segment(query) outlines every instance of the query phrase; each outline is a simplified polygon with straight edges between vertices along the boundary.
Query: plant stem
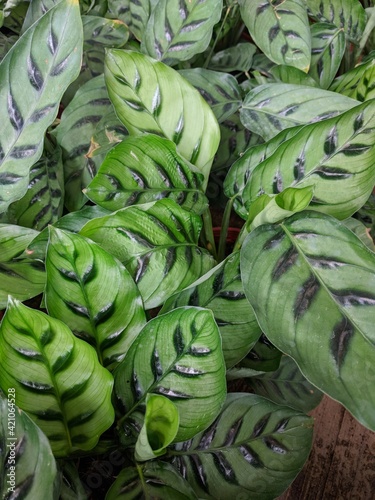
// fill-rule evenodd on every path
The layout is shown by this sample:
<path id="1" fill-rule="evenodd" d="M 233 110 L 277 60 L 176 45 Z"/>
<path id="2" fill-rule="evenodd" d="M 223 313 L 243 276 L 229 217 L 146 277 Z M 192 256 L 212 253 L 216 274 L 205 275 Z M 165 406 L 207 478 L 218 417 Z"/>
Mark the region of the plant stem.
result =
<path id="1" fill-rule="evenodd" d="M 218 261 L 220 262 L 225 259 L 226 242 L 229 224 L 230 218 L 231 213 L 234 200 L 232 197 L 227 202 L 224 212 L 221 225 L 221 229 L 218 250 Z"/>
<path id="2" fill-rule="evenodd" d="M 208 66 L 210 62 L 216 46 L 219 40 L 220 35 L 223 30 L 225 24 L 228 16 L 232 8 L 232 6 L 228 6 L 224 17 L 220 27 L 217 33 L 216 37 L 204 64 L 203 68 L 207 69 Z"/>
<path id="3" fill-rule="evenodd" d="M 202 214 L 203 224 L 203 237 L 205 241 L 205 246 L 209 252 L 213 255 L 216 261 L 218 259 L 217 255 L 216 246 L 213 233 L 211 212 L 208 207 Z"/>

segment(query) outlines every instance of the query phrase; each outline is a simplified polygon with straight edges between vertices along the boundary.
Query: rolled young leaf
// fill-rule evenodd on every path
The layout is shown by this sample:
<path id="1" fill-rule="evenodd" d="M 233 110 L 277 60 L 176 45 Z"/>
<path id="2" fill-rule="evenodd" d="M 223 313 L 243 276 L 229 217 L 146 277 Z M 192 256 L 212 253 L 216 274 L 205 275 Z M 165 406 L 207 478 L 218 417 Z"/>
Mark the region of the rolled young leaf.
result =
<path id="1" fill-rule="evenodd" d="M 373 383 L 375 360 L 375 338 L 373 326 L 375 322 L 375 255 L 348 229 L 334 218 L 314 212 L 303 212 L 288 219 L 283 224 L 258 226 L 246 239 L 241 252 L 241 272 L 245 292 L 254 309 L 261 328 L 273 344 L 282 351 L 294 358 L 305 377 L 320 389 L 343 404 L 362 424 L 371 429 L 375 430 L 375 387 Z"/>
<path id="2" fill-rule="evenodd" d="M 6 393 L 9 388 L 15 388 L 16 404 L 29 415 L 49 439 L 52 450 L 56 457 L 64 457 L 78 450 L 90 450 L 96 445 L 101 434 L 110 427 L 114 419 L 114 412 L 111 402 L 113 378 L 109 371 L 100 365 L 95 350 L 85 342 L 76 338 L 65 324 L 39 311 L 28 308 L 10 297 L 7 309 L 0 326 L 0 361 L 2 368 L 0 372 L 0 389 Z"/>

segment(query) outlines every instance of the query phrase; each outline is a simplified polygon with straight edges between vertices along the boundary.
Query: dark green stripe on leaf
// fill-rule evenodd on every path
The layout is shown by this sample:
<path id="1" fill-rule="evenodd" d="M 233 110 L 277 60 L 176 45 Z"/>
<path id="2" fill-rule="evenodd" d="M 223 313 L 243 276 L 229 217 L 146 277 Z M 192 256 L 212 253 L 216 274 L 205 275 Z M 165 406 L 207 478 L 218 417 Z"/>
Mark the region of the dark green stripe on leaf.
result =
<path id="1" fill-rule="evenodd" d="M 345 359 L 347 353 L 349 349 L 350 342 L 354 334 L 354 328 L 351 322 L 347 318 L 343 317 L 341 321 L 337 323 L 332 332 L 332 335 L 330 341 L 330 347 L 331 353 L 335 361 L 338 368 L 340 369 Z"/>
<path id="2" fill-rule="evenodd" d="M 314 275 L 310 275 L 310 276 L 305 282 L 302 287 L 299 291 L 296 298 L 294 306 L 294 314 L 296 319 L 299 319 L 307 312 L 315 298 L 320 289 L 320 284 L 317 280 Z"/>
<path id="3" fill-rule="evenodd" d="M 279 279 L 286 272 L 292 267 L 294 266 L 298 258 L 298 252 L 294 247 L 290 247 L 280 258 L 272 271 L 272 279 L 275 281 Z"/>

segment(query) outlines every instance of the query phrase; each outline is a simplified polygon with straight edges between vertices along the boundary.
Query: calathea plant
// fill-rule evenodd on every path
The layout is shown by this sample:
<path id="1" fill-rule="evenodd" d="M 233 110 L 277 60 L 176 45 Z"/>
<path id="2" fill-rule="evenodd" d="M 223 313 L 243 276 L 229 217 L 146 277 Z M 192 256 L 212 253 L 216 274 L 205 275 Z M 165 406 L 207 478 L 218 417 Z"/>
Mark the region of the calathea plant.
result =
<path id="1" fill-rule="evenodd" d="M 311 448 L 313 420 L 306 414 L 319 403 L 323 392 L 341 402 L 363 425 L 375 431 L 374 340 L 375 307 L 374 208 L 375 161 L 374 6 L 357 0 L 238 0 L 194 0 L 22 1 L 2 2 L 0 101 L 2 124 L 0 135 L 0 303 L 5 312 L 0 326 L 0 426 L 1 498 L 216 498 L 274 498 L 281 494 L 300 471 Z M 232 251 L 225 250 L 226 236 L 232 210 L 242 228 Z M 248 392 L 227 392 L 227 380 L 245 379 Z M 211 216 L 221 211 L 221 235 L 215 242 Z"/>

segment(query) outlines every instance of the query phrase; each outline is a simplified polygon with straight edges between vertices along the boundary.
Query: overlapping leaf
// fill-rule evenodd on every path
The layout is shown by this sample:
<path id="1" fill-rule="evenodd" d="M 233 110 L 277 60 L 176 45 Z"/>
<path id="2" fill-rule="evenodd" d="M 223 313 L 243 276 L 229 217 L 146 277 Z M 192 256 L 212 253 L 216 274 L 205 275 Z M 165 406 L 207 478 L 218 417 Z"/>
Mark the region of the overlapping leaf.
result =
<path id="1" fill-rule="evenodd" d="M 127 137 L 128 133 L 125 127 L 118 119 L 113 107 L 111 107 L 98 123 L 95 129 L 95 131 L 91 139 L 90 149 L 87 155 L 90 158 L 94 156 L 107 154 L 115 145 Z"/>
<path id="2" fill-rule="evenodd" d="M 2 369 L 0 373 L 0 388 L 6 393 L 9 388 L 15 388 L 17 405 L 26 412 L 49 438 L 53 454 L 58 457 L 65 456 L 77 450 L 91 450 L 96 444 L 100 435 L 113 423 L 114 413 L 111 403 L 111 394 L 113 382 L 112 374 L 99 364 L 95 350 L 85 342 L 76 338 L 65 324 L 39 311 L 28 308 L 15 300 L 10 299 L 7 310 L 0 326 L 0 358 Z"/>
<path id="3" fill-rule="evenodd" d="M 29 4 L 26 15 L 23 22 L 22 27 L 21 33 L 23 33 L 33 24 L 41 18 L 44 14 L 58 3 L 58 0 L 33 0 Z"/>
<path id="4" fill-rule="evenodd" d="M 130 348 L 125 358 L 115 371 L 115 387 L 116 399 L 124 421 L 136 409 L 145 404 L 147 394 L 160 394 L 170 399 L 177 407 L 180 419 L 179 428 L 174 441 L 178 442 L 192 438 L 196 433 L 206 428 L 218 414 L 224 401 L 226 392 L 225 369 L 219 332 L 211 311 L 195 307 L 181 307 L 148 322 Z"/>
<path id="5" fill-rule="evenodd" d="M 208 46 L 211 40 L 213 27 L 220 19 L 223 4 L 222 0 L 173 0 L 158 0 L 152 10 L 143 34 L 141 48 L 143 52 L 158 60 L 162 61 L 171 66 L 183 61 L 190 59 L 196 54 L 203 52 Z"/>
<path id="6" fill-rule="evenodd" d="M 125 267 L 110 254 L 94 243 L 77 234 L 69 233 L 51 227 L 46 260 L 47 284 L 46 283 L 45 301 L 49 314 L 65 322 L 76 336 L 88 342 L 95 347 L 99 359 L 103 365 L 108 367 L 122 360 L 126 352 L 146 321 L 141 298 L 137 288 Z"/>
<path id="7" fill-rule="evenodd" d="M 375 182 L 374 164 L 375 160 L 375 99 L 358 106 L 337 117 L 303 127 L 295 136 L 281 144 L 273 154 L 257 166 L 252 172 L 243 192 L 244 204 L 248 207 L 261 193 L 276 194 L 289 186 L 296 187 L 314 186 L 314 196 L 309 208 L 331 214 L 342 220 L 350 216 L 360 208 L 369 197 Z"/>
<path id="8" fill-rule="evenodd" d="M 305 377 L 316 386 L 344 405 L 365 426 L 375 430 L 374 410 L 375 394 L 373 381 L 375 361 L 375 339 L 373 326 L 375 321 L 375 255 L 348 229 L 334 218 L 314 212 L 305 212 L 292 217 L 279 225 L 263 225 L 254 230 L 246 239 L 241 255 L 241 270 L 245 292 L 256 313 L 260 326 L 272 343 L 295 359 Z"/>
<path id="9" fill-rule="evenodd" d="M 301 70 L 292 66 L 282 65 L 278 65 L 271 68 L 271 73 L 276 81 L 281 83 L 302 85 L 306 86 L 315 87 L 319 87 L 318 83 L 308 74 Z"/>
<path id="10" fill-rule="evenodd" d="M 115 147 L 109 152 L 95 177 L 84 192 L 88 198 L 103 207 L 114 211 L 128 206 L 156 201 L 163 198 L 170 198 L 187 210 L 191 210 L 199 214 L 203 212 L 207 206 L 207 200 L 202 189 L 203 175 L 191 172 L 191 166 L 177 153 L 175 144 L 167 139 L 151 134 L 129 137 Z"/>
<path id="11" fill-rule="evenodd" d="M 156 4 L 157 0 L 108 0 L 108 12 L 114 17 L 124 22 L 138 40 L 142 40 L 145 28 L 151 12 L 153 4 Z"/>
<path id="12" fill-rule="evenodd" d="M 8 224 L 0 224 L 0 309 L 5 309 L 9 294 L 20 300 L 26 300 L 42 293 L 45 285 L 46 278 L 43 263 L 36 261 L 30 261 L 26 258 L 20 258 L 28 244 L 38 235 L 37 231 L 19 226 Z"/>
<path id="13" fill-rule="evenodd" d="M 0 477 L 0 495 L 1 499 L 11 498 L 13 492 L 20 498 L 41 498 L 46 497 L 53 498 L 56 487 L 57 474 L 56 463 L 48 440 L 41 430 L 28 416 L 13 403 L 14 392 L 9 392 L 9 400 L 0 396 L 0 462 L 2 473 Z"/>
<path id="14" fill-rule="evenodd" d="M 239 264 L 239 252 L 233 254 L 189 287 L 168 299 L 160 313 L 164 313 L 178 307 L 187 305 L 204 307 L 212 310 L 222 338 L 222 345 L 225 362 L 227 367 L 231 367 L 243 358 L 255 344 L 261 334 L 255 315 L 244 294 L 241 280 Z"/>
<path id="15" fill-rule="evenodd" d="M 281 360 L 282 354 L 268 339 L 263 333 L 257 342 L 245 358 L 242 359 L 238 366 L 239 368 L 243 367 L 248 369 L 265 372 L 272 372 L 278 369 Z"/>
<path id="16" fill-rule="evenodd" d="M 128 27 L 120 20 L 116 19 L 109 19 L 93 15 L 86 15 L 82 17 L 84 37 L 84 50 L 98 44 L 109 47 L 121 47 L 127 42 L 129 35 Z"/>
<path id="17" fill-rule="evenodd" d="M 176 144 L 178 152 L 189 161 L 198 167 L 207 180 L 213 158 L 219 143 L 219 127 L 212 111 L 196 89 L 191 85 L 173 69 L 144 55 L 138 53 L 116 49 L 107 51 L 105 74 L 109 95 L 118 116 L 131 134 L 153 133 L 165 136 Z"/>
<path id="18" fill-rule="evenodd" d="M 169 453 L 174 455 L 173 463 L 183 478 L 189 482 L 199 498 L 214 498 L 220 500 L 226 500 L 230 498 L 258 498 L 264 500 L 274 499 L 286 489 L 301 469 L 310 452 L 313 422 L 311 418 L 286 406 L 280 406 L 254 394 L 233 393 L 228 395 L 223 411 L 210 427 L 187 442 L 176 445 L 174 450 Z"/>
<path id="19" fill-rule="evenodd" d="M 284 64 L 293 66 L 307 72 L 309 68 L 311 55 L 310 38 L 310 32 L 306 8 L 305 4 L 303 0 L 288 0 L 272 2 L 268 0 L 239 0 L 242 18 L 255 42 L 268 58 L 278 64 Z"/>
<path id="20" fill-rule="evenodd" d="M 357 105 L 358 101 L 336 93 L 310 86 L 278 83 L 279 84 L 266 84 L 258 86 L 246 95 L 240 114 L 241 121 L 248 129 L 260 135 L 267 141 L 286 128 L 315 122 L 335 116 Z"/>
<path id="21" fill-rule="evenodd" d="M 0 97 L 0 113 L 2 117 L 2 132 L 0 144 L 0 212 L 4 211 L 10 203 L 21 198 L 27 190 L 30 168 L 40 157 L 42 153 L 44 134 L 47 128 L 56 117 L 61 96 L 66 88 L 78 75 L 81 63 L 82 31 L 78 2 L 64 0 L 53 8 L 26 32 L 7 54 L 0 66 L 0 86 L 2 90 Z M 43 45 L 40 40 L 46 40 Z"/>
<path id="22" fill-rule="evenodd" d="M 215 70 L 225 72 L 232 72 L 236 71 L 247 72 L 251 68 L 254 55 L 256 51 L 256 46 L 250 43 L 243 42 L 231 47 L 229 47 L 216 53 L 211 59 L 209 64 L 209 68 Z"/>
<path id="23" fill-rule="evenodd" d="M 375 69 L 375 58 L 372 58 L 367 61 L 359 65 L 335 79 L 331 85 L 330 90 L 334 91 L 358 100 L 359 101 L 364 101 L 375 98 L 375 89 L 374 85 Z"/>
<path id="24" fill-rule="evenodd" d="M 169 296 L 189 285 L 212 268 L 214 264 L 212 256 L 205 250 L 200 248 L 197 243 L 201 226 L 201 221 L 199 217 L 191 212 L 185 211 L 170 199 L 163 199 L 155 203 L 128 207 L 107 216 L 88 222 L 81 230 L 81 234 L 98 243 L 124 263 L 140 290 L 146 309 L 160 306 Z"/>

